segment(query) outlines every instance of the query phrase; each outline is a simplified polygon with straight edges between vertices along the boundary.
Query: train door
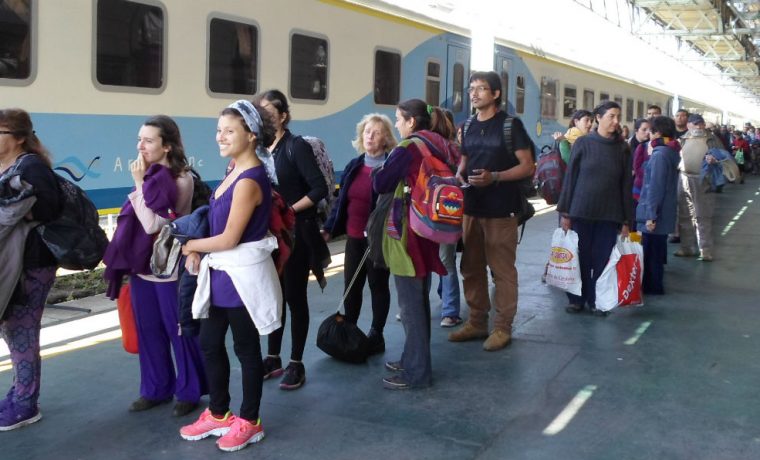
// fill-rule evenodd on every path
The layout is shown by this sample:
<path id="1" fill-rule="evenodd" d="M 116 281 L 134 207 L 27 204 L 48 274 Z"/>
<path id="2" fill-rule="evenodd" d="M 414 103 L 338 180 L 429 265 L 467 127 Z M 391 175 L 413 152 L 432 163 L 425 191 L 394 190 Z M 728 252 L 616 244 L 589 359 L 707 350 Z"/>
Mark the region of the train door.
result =
<path id="1" fill-rule="evenodd" d="M 452 111 L 456 121 L 458 122 L 469 116 L 469 111 L 470 105 L 467 90 L 469 83 L 469 76 L 470 50 L 462 46 L 450 45 L 448 47 L 446 96 L 445 101 L 445 107 Z"/>
<path id="2" fill-rule="evenodd" d="M 515 78 L 512 71 L 512 59 L 505 55 L 497 52 L 495 56 L 494 68 L 500 76 L 502 88 L 502 109 L 511 116 L 516 116 L 514 103 L 515 97 L 514 93 L 515 91 L 514 84 L 512 84 L 513 79 Z"/>

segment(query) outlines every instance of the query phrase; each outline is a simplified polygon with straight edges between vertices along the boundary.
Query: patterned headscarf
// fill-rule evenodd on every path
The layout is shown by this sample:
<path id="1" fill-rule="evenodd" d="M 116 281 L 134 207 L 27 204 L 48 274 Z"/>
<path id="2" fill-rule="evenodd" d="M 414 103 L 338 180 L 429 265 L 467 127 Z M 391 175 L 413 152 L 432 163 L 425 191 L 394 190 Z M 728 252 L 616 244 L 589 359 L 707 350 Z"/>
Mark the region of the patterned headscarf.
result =
<path id="1" fill-rule="evenodd" d="M 240 113 L 249 129 L 260 138 L 260 135 L 263 123 L 260 115 L 251 102 L 246 100 L 241 99 L 229 105 L 228 108 L 234 109 Z M 278 184 L 274 162 L 272 155 L 261 143 L 257 141 L 256 154 L 264 166 L 271 182 L 276 185 Z"/>

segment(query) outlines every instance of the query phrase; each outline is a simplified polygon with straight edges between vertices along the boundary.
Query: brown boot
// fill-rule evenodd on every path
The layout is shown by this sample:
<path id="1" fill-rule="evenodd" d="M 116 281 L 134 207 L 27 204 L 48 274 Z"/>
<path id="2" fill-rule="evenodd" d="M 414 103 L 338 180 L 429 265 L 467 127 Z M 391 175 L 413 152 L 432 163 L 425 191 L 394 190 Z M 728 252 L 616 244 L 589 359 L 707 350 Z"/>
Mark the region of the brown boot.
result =
<path id="1" fill-rule="evenodd" d="M 460 342 L 484 338 L 488 336 L 488 332 L 486 328 L 477 328 L 472 325 L 469 321 L 464 323 L 462 328 L 449 334 L 448 340 L 454 342 Z"/>
<path id="2" fill-rule="evenodd" d="M 492 333 L 488 337 L 485 341 L 483 345 L 484 350 L 489 351 L 494 351 L 499 350 L 507 346 L 511 341 L 511 335 L 508 333 L 500 329 L 494 329 Z"/>

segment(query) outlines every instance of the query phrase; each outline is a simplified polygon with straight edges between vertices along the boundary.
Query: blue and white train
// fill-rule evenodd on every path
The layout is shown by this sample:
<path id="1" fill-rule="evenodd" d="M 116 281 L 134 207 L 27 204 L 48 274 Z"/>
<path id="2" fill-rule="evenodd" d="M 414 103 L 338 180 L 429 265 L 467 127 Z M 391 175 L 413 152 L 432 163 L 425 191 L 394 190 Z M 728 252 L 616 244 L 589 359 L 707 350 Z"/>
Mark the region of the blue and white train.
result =
<path id="1" fill-rule="evenodd" d="M 215 129 L 218 112 L 232 101 L 273 87 L 285 91 L 292 103 L 292 131 L 322 137 L 338 171 L 355 155 L 350 143 L 358 121 L 365 113 L 382 112 L 392 117 L 397 102 L 414 96 L 451 109 L 459 123 L 471 113 L 466 90 L 470 71 L 470 38 L 459 32 L 436 27 L 339 0 L 65 0 L 0 0 L 0 107 L 21 107 L 31 112 L 38 135 L 52 152 L 57 169 L 80 184 L 104 213 L 121 205 L 132 182 L 127 163 L 136 156 L 136 134 L 145 117 L 159 112 L 174 117 L 180 126 L 190 161 L 208 182 L 218 181 L 226 168 L 215 143 Z M 521 117 L 537 145 L 550 144 L 552 131 L 564 130 L 575 108 L 591 108 L 602 99 L 616 99 L 623 105 L 623 121 L 630 126 L 653 102 L 670 111 L 670 95 L 538 56 L 497 41 L 494 52 L 494 69 L 502 75 L 507 112 Z M 715 122 L 720 111 L 692 103 Z"/>

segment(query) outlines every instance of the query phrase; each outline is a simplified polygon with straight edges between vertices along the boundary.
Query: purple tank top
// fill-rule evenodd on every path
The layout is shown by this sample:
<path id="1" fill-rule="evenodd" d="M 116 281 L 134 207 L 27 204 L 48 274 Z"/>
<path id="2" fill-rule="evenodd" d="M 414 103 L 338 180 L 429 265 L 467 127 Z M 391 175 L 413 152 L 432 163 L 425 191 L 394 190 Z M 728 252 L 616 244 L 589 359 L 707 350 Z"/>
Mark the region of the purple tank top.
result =
<path id="1" fill-rule="evenodd" d="M 266 236 L 269 228 L 270 216 L 272 203 L 271 196 L 271 186 L 264 167 L 258 166 L 243 171 L 233 183 L 219 198 L 215 198 L 213 193 L 210 199 L 208 216 L 210 227 L 210 236 L 215 236 L 224 232 L 230 212 L 234 188 L 239 180 L 246 178 L 255 180 L 261 189 L 263 198 L 261 203 L 255 209 L 243 233 L 239 243 L 243 243 L 260 240 Z M 235 289 L 231 279 L 225 272 L 211 269 L 211 305 L 218 307 L 242 307 L 243 303 Z"/>

